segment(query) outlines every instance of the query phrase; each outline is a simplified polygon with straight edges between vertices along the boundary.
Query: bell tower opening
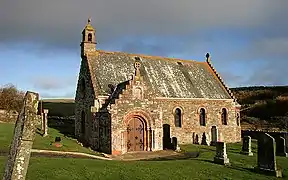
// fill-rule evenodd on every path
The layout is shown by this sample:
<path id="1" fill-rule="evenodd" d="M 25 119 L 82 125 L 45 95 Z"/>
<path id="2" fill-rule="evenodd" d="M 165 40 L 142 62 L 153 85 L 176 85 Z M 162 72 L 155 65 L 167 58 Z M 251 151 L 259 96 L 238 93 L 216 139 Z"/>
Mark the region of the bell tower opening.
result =
<path id="1" fill-rule="evenodd" d="M 82 41 L 80 47 L 81 45 L 81 56 L 85 56 L 88 52 L 92 52 L 96 50 L 96 38 L 95 33 L 96 35 L 96 30 L 94 28 L 91 24 L 91 19 L 89 18 L 87 23 L 85 27 L 82 32 Z"/>

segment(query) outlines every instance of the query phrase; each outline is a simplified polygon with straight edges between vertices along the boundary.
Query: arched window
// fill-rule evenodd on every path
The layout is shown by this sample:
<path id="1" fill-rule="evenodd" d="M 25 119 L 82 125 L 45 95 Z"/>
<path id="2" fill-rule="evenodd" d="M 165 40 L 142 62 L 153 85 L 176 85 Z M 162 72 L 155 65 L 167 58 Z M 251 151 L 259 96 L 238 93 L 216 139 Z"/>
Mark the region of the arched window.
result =
<path id="1" fill-rule="evenodd" d="M 240 114 L 238 112 L 236 115 L 236 120 L 237 126 L 240 126 Z"/>
<path id="2" fill-rule="evenodd" d="M 175 109 L 175 115 L 174 113 L 175 118 L 174 116 L 175 120 L 174 121 L 175 127 L 181 127 L 181 123 L 182 117 L 181 119 L 182 114 L 181 116 L 181 110 L 178 108 Z"/>
<path id="3" fill-rule="evenodd" d="M 88 42 L 92 42 L 92 34 L 90 32 L 88 35 Z"/>
<path id="4" fill-rule="evenodd" d="M 206 126 L 206 113 L 204 108 L 202 108 L 201 107 L 199 116 L 200 120 L 200 126 Z"/>
<path id="5" fill-rule="evenodd" d="M 227 109 L 226 108 L 222 108 L 221 117 L 222 123 L 223 125 L 227 125 Z"/>
<path id="6" fill-rule="evenodd" d="M 81 113 L 81 133 L 84 134 L 85 134 L 85 113 L 83 110 Z"/>

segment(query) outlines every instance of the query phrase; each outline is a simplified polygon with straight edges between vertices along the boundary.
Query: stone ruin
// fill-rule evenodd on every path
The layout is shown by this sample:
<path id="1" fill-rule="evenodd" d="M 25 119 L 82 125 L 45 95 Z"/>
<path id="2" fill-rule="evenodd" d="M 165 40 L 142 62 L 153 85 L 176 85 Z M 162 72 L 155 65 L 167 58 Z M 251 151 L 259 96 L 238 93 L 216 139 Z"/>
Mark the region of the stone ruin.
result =
<path id="1" fill-rule="evenodd" d="M 37 115 L 38 107 L 39 95 L 36 93 L 27 91 L 25 95 L 24 100 L 24 104 L 22 108 L 21 112 L 18 116 L 15 126 L 13 139 L 11 144 L 5 169 L 3 177 L 3 180 L 25 180 L 26 175 L 29 163 L 30 156 L 32 147 L 36 132 L 36 126 L 40 125 L 41 117 Z"/>

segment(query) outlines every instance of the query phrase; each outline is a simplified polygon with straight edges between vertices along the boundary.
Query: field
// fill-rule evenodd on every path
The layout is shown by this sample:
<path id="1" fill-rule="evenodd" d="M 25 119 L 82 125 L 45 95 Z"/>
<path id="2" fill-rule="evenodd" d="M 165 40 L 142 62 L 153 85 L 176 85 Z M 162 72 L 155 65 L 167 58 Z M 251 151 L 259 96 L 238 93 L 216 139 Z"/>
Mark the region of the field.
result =
<path id="1" fill-rule="evenodd" d="M 26 180 L 39 180 L 50 179 L 57 180 L 96 179 L 155 179 L 241 179 L 277 179 L 272 176 L 268 176 L 256 173 L 252 170 L 256 165 L 257 151 L 255 142 L 253 142 L 253 150 L 254 156 L 250 157 L 239 154 L 241 147 L 241 143 L 228 144 L 228 156 L 231 163 L 230 167 L 219 165 L 213 163 L 213 158 L 215 154 L 215 147 L 196 145 L 181 145 L 182 150 L 188 152 L 200 152 L 200 157 L 188 159 L 159 160 L 135 161 L 111 161 L 90 159 L 70 158 L 35 157 L 31 157 Z M 91 151 L 79 145 L 72 138 L 66 138 L 55 129 L 49 129 L 50 134 L 50 138 L 43 138 L 37 134 L 33 148 L 44 149 L 54 149 L 48 144 L 53 141 L 54 136 L 61 136 L 65 145 L 61 150 L 78 151 L 91 153 Z M 1 123 L 0 126 L 0 140 L 1 148 L 7 150 L 13 133 L 13 125 Z M 284 179 L 288 177 L 288 158 L 281 157 L 277 157 L 277 162 L 283 169 Z M 0 178 L 2 176 L 4 165 L 6 161 L 6 157 L 0 155 Z"/>

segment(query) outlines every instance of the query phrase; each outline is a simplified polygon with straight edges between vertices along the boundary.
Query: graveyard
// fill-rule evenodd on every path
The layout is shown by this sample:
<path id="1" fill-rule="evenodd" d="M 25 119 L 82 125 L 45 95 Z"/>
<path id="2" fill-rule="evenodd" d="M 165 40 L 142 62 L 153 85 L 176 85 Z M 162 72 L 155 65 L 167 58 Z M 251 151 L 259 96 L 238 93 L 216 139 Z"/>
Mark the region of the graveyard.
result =
<path id="1" fill-rule="evenodd" d="M 44 155 L 38 155 L 32 152 L 29 164 L 26 179 L 30 180 L 39 179 L 53 179 L 57 180 L 72 179 L 253 179 L 279 179 L 272 175 L 268 175 L 257 172 L 253 168 L 257 166 L 257 141 L 252 140 L 251 147 L 253 156 L 246 155 L 242 153 L 242 143 L 227 144 L 227 155 L 229 159 L 229 166 L 214 163 L 215 152 L 216 148 L 215 146 L 189 144 L 185 145 L 180 145 L 183 154 L 190 152 L 198 152 L 199 156 L 195 157 L 179 158 L 175 156 L 134 161 L 106 160 L 101 160 L 82 157 L 54 157 L 48 154 Z M 65 136 L 55 129 L 49 127 L 48 136 L 44 137 L 37 133 L 33 145 L 32 149 L 41 149 L 63 151 L 68 151 L 81 152 L 100 156 L 100 154 L 92 151 L 76 143 L 76 140 Z M 10 144 L 13 134 L 14 124 L 4 123 L 0 123 L 0 140 L 2 156 L 0 156 L 0 176 L 2 177 L 7 158 L 3 153 L 9 149 Z M 288 158 L 281 156 L 277 156 L 277 165 L 282 168 L 283 175 L 283 179 L 287 178 L 288 174 Z M 57 147 L 50 145 L 56 137 L 61 137 L 62 147 Z"/>

